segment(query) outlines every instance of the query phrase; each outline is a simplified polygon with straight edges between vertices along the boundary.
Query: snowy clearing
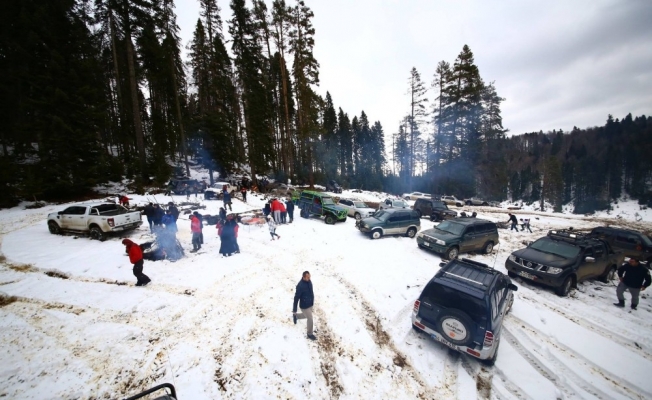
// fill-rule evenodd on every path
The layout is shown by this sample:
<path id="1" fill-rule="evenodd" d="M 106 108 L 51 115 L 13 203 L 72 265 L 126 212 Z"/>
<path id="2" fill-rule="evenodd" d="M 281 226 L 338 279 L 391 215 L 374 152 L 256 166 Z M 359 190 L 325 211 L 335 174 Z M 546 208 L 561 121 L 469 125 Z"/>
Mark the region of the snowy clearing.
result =
<path id="1" fill-rule="evenodd" d="M 517 280 L 513 312 L 507 316 L 496 366 L 488 367 L 471 357 L 451 352 L 425 335 L 412 331 L 410 319 L 414 300 L 439 267 L 440 257 L 418 248 L 414 239 L 390 236 L 373 241 L 356 230 L 353 219 L 331 226 L 320 220 L 300 218 L 296 209 L 294 223 L 279 226 L 280 240 L 271 241 L 266 226 L 241 226 L 238 240 L 242 253 L 223 259 L 218 253 L 220 243 L 214 226 L 204 227 L 205 244 L 200 252 L 176 261 L 145 261 L 144 271 L 153 281 L 145 288 L 134 287 L 135 277 L 119 236 L 100 243 L 84 237 L 50 235 L 45 222 L 47 213 L 64 209 L 65 205 L 49 205 L 40 209 L 17 208 L 0 211 L 1 241 L 0 293 L 6 297 L 0 308 L 0 350 L 4 356 L 0 372 L 0 397 L 28 399 L 61 398 L 117 398 L 132 395 L 158 383 L 173 382 L 181 399 L 263 399 L 268 398 L 427 399 L 652 399 L 652 382 L 647 376 L 652 369 L 652 302 L 645 291 L 637 312 L 615 308 L 615 283 L 585 282 L 567 298 L 557 297 L 551 289 Z M 518 210 L 514 213 L 531 216 L 534 233 L 499 231 L 501 242 L 490 255 L 462 255 L 504 270 L 504 260 L 526 240 L 534 240 L 554 228 L 582 229 L 608 223 L 650 231 L 652 214 L 632 202 L 621 202 L 614 211 L 589 217 Z M 305 320 L 293 325 L 291 315 L 294 290 L 303 270 L 310 270 L 315 292 L 316 343 L 305 339 Z M 484 207 L 464 207 L 491 221 L 507 221 L 507 210 Z M 247 204 L 234 199 L 234 212 L 263 207 L 263 195 L 249 195 Z M 187 251 L 191 248 L 190 222 L 182 214 L 177 235 Z M 152 239 L 146 224 L 124 236 L 141 243 Z M 381 194 L 344 192 L 343 196 L 376 202 L 385 197 Z M 197 199 L 207 208 L 201 213 L 216 214 L 222 201 Z M 153 197 L 130 195 L 133 204 L 141 204 Z M 171 197 L 156 196 L 158 203 L 167 203 Z M 434 225 L 422 218 L 422 231 Z M 176 202 L 184 201 L 186 196 L 173 196 Z"/>

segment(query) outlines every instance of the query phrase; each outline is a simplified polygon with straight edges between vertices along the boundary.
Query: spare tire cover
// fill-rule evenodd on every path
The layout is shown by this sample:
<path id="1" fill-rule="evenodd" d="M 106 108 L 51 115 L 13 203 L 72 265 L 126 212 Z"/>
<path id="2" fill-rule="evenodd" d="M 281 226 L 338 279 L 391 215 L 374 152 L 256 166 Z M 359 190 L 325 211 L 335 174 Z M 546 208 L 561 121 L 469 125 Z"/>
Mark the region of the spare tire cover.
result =
<path id="1" fill-rule="evenodd" d="M 472 332 L 473 324 L 468 316 L 464 313 L 458 310 L 447 310 L 439 319 L 438 323 L 439 331 L 445 339 L 456 345 L 464 345 L 470 342 L 472 338 Z"/>

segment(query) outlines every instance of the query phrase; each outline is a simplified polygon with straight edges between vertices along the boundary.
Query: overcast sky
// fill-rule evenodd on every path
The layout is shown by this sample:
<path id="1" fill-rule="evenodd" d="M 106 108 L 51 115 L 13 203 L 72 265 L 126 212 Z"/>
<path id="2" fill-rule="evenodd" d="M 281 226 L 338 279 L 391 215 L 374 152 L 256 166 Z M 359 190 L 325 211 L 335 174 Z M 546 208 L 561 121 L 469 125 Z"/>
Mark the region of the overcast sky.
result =
<path id="1" fill-rule="evenodd" d="M 371 122 L 380 121 L 387 135 L 396 132 L 400 121 L 409 111 L 408 80 L 410 69 L 415 66 L 430 87 L 437 62 L 444 60 L 452 64 L 465 43 L 473 51 L 481 76 L 486 83 L 494 81 L 498 94 L 506 99 L 502 106 L 503 125 L 513 134 L 543 130 L 562 129 L 567 132 L 575 126 L 582 128 L 603 125 L 609 113 L 620 119 L 630 112 L 634 115 L 652 115 L 652 0 L 554 0 L 538 1 L 512 0 L 489 1 L 397 0 L 305 0 L 314 13 L 315 56 L 320 64 L 320 85 L 317 92 L 324 96 L 329 91 L 337 108 L 341 107 L 351 118 L 364 110 Z M 179 27 L 184 46 L 190 41 L 199 13 L 199 3 L 195 0 L 176 0 Z M 218 0 L 226 31 L 231 12 L 228 0 Z M 287 5 L 294 5 L 294 0 L 286 0 Z M 431 102 L 435 95 L 428 93 Z"/>

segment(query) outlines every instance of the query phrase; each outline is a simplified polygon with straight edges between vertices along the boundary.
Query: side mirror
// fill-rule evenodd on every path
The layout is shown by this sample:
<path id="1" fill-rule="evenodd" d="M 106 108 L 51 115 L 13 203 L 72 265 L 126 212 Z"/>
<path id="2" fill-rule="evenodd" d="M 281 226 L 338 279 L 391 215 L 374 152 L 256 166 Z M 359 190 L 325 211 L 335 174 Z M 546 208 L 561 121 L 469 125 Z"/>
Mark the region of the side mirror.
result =
<path id="1" fill-rule="evenodd" d="M 518 289 L 519 288 L 515 285 L 510 283 L 508 286 L 508 289 L 513 291 L 517 291 Z"/>
<path id="2" fill-rule="evenodd" d="M 63 211 L 60 211 L 56 214 L 61 215 L 63 214 Z"/>
<path id="3" fill-rule="evenodd" d="M 448 263 L 444 262 L 440 262 L 439 265 L 439 267 L 443 267 Z"/>
<path id="4" fill-rule="evenodd" d="M 589 257 L 588 255 L 585 259 L 586 262 L 593 263 L 595 262 L 595 258 L 593 257 Z"/>
<path id="5" fill-rule="evenodd" d="M 522 241 L 521 244 L 522 244 L 529 247 L 533 242 L 531 241 Z"/>

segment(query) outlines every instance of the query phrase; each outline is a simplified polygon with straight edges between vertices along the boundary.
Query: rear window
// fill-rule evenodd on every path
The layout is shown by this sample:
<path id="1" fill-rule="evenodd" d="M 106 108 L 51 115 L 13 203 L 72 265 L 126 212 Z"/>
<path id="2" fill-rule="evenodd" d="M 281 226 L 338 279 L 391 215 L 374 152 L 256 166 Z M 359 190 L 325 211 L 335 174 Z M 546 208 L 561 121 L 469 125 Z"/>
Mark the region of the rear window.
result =
<path id="1" fill-rule="evenodd" d="M 485 324 L 487 320 L 487 313 L 486 304 L 483 300 L 451 288 L 440 283 L 431 282 L 426 291 L 427 295 L 432 303 L 447 308 L 459 309 L 469 315 L 473 321 L 479 324 Z"/>

